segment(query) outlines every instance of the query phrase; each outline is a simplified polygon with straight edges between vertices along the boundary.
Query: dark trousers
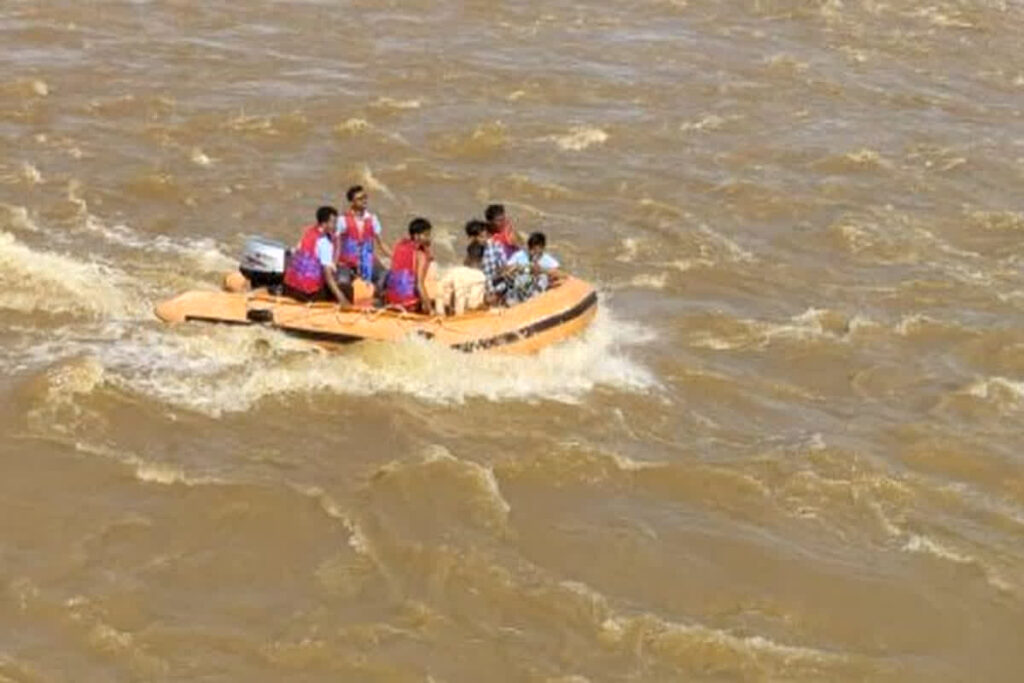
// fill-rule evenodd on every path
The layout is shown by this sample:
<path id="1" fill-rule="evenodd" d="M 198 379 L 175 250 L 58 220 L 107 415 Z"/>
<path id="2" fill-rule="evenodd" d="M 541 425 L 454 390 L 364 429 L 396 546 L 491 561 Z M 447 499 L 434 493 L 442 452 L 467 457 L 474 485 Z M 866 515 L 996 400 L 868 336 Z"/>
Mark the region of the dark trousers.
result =
<path id="1" fill-rule="evenodd" d="M 337 282 L 340 290 L 347 297 L 350 302 L 354 301 L 353 281 L 357 276 L 356 270 L 343 266 L 339 266 L 337 273 Z M 388 271 L 379 263 L 375 261 L 371 281 L 374 286 L 374 299 L 379 300 L 383 299 L 386 284 L 386 280 Z"/>
<path id="2" fill-rule="evenodd" d="M 285 284 L 283 287 L 283 294 L 288 297 L 292 298 L 305 303 L 311 302 L 328 301 L 333 301 L 334 297 L 329 288 L 325 285 L 321 287 L 318 291 L 311 294 L 304 293 Z"/>

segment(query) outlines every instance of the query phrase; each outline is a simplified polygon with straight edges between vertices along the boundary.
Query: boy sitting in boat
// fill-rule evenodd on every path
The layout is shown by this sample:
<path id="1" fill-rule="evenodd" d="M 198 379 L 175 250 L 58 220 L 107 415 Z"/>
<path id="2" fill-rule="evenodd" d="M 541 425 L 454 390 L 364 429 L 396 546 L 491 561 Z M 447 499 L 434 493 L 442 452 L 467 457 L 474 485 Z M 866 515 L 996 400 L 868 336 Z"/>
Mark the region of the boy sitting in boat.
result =
<path id="1" fill-rule="evenodd" d="M 504 204 L 491 204 L 485 208 L 485 216 L 488 232 L 494 240 L 503 246 L 507 258 L 520 249 L 518 234 L 506 214 Z"/>
<path id="2" fill-rule="evenodd" d="M 439 282 L 435 302 L 435 309 L 438 314 L 460 315 L 466 311 L 484 307 L 486 286 L 482 265 L 484 245 L 473 240 L 467 247 L 464 265 L 453 267 L 446 272 Z"/>
<path id="3" fill-rule="evenodd" d="M 484 221 L 475 218 L 468 221 L 465 225 L 465 232 L 470 244 L 474 243 L 478 243 L 482 245 L 486 244 L 488 238 L 487 225 Z"/>
<path id="4" fill-rule="evenodd" d="M 388 275 L 384 298 L 388 305 L 400 307 L 408 311 L 418 311 L 428 315 L 433 313 L 432 301 L 427 293 L 426 281 L 428 270 L 433 259 L 430 247 L 432 225 L 426 218 L 418 217 L 412 220 L 408 227 L 409 236 L 398 242 L 393 249 L 390 271 Z"/>
<path id="5" fill-rule="evenodd" d="M 336 281 L 335 250 L 334 238 L 335 234 L 335 223 L 338 213 L 333 206 L 321 206 L 316 213 L 316 223 L 305 229 L 285 268 L 284 277 L 284 292 L 287 296 L 303 302 L 336 300 L 341 304 L 348 303 Z"/>
<path id="6" fill-rule="evenodd" d="M 509 258 L 506 269 L 511 279 L 506 292 L 505 301 L 507 305 L 515 305 L 547 290 L 551 286 L 555 285 L 563 277 L 558 260 L 546 252 L 546 235 L 541 232 L 534 232 L 528 237 L 527 250 L 519 250 Z"/>

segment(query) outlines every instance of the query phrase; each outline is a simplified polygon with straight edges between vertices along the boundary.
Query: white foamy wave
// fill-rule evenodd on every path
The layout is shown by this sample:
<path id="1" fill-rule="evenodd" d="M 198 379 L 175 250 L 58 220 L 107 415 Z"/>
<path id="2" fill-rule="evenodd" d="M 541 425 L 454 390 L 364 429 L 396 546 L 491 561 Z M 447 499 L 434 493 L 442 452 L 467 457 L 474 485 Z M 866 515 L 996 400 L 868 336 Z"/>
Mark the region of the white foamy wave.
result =
<path id="1" fill-rule="evenodd" d="M 702 131 L 716 131 L 721 129 L 730 122 L 738 120 L 740 117 L 736 115 L 724 117 L 714 114 L 709 114 L 693 121 L 687 121 L 680 124 L 679 130 L 683 132 Z"/>
<path id="2" fill-rule="evenodd" d="M 473 521 L 491 529 L 504 529 L 512 507 L 503 496 L 492 468 L 471 460 L 458 458 L 441 445 L 434 445 L 427 448 L 419 461 L 393 461 L 381 467 L 373 478 L 375 485 L 387 479 L 424 479 L 429 482 L 442 478 L 456 485 L 462 493 L 458 498 L 459 504 L 467 504 Z"/>
<path id="3" fill-rule="evenodd" d="M 776 342 L 783 341 L 805 342 L 812 341 L 846 342 L 851 331 L 850 322 L 846 317 L 838 313 L 825 309 L 810 308 L 795 316 L 785 323 L 778 323 L 748 319 L 732 321 L 732 324 L 721 330 L 695 330 L 691 335 L 690 346 L 715 350 L 729 350 L 745 348 L 764 349 Z"/>
<path id="4" fill-rule="evenodd" d="M 654 274 L 646 273 L 634 276 L 630 282 L 633 287 L 657 290 L 661 290 L 666 287 L 668 279 L 668 273 L 664 272 Z"/>
<path id="5" fill-rule="evenodd" d="M 709 239 L 712 246 L 717 247 L 725 252 L 725 254 L 730 261 L 738 263 L 753 263 L 757 260 L 753 253 L 745 249 L 733 240 L 728 237 L 717 232 L 706 225 L 701 225 L 699 231 Z"/>
<path id="6" fill-rule="evenodd" d="M 622 247 L 619 254 L 615 257 L 617 261 L 626 262 L 634 261 L 639 252 L 639 242 L 636 238 L 630 237 L 622 240 Z"/>
<path id="7" fill-rule="evenodd" d="M 31 185 L 38 184 L 43 181 L 43 177 L 40 171 L 32 164 L 26 162 L 22 164 L 21 171 L 21 178 L 27 183 Z"/>
<path id="8" fill-rule="evenodd" d="M 578 126 L 572 128 L 567 134 L 551 136 L 548 139 L 556 143 L 559 148 L 566 151 L 581 151 L 591 146 L 605 143 L 609 137 L 607 133 L 599 128 L 584 126 Z"/>
<path id="9" fill-rule="evenodd" d="M 582 611 L 593 615 L 597 621 L 598 637 L 607 645 L 615 647 L 631 647 L 641 642 L 654 653 L 669 661 L 685 660 L 689 664 L 722 664 L 724 652 L 733 666 L 740 665 L 743 660 L 754 660 L 764 664 L 781 667 L 843 664 L 845 657 L 804 646 L 782 644 L 760 635 L 742 636 L 700 624 L 686 624 L 667 620 L 650 613 L 627 616 L 615 611 L 604 596 L 585 584 L 575 581 L 564 581 L 558 585 L 565 597 L 582 604 Z"/>
<path id="10" fill-rule="evenodd" d="M 927 537 L 916 534 L 912 534 L 903 546 L 903 550 L 910 552 L 930 554 L 943 559 L 962 564 L 970 564 L 976 562 L 973 557 L 954 551 Z"/>
<path id="11" fill-rule="evenodd" d="M 375 106 L 382 108 L 398 110 L 407 110 L 418 109 L 422 106 L 422 102 L 417 99 L 399 100 L 388 97 L 379 97 L 374 103 Z"/>
<path id="12" fill-rule="evenodd" d="M 99 456 L 132 468 L 136 479 L 144 483 L 168 486 L 177 485 L 190 486 L 196 486 L 228 483 L 224 480 L 209 476 L 197 476 L 186 473 L 180 466 L 164 463 L 148 461 L 133 453 L 100 445 L 96 445 L 84 442 L 75 442 L 75 450 L 90 455 Z"/>
<path id="13" fill-rule="evenodd" d="M 420 340 L 400 344 L 366 343 L 329 352 L 266 328 L 232 328 L 193 325 L 176 329 L 137 329 L 115 343 L 107 341 L 74 343 L 63 341 L 51 348 L 36 348 L 39 353 L 67 354 L 70 350 L 84 350 L 98 357 L 106 368 L 106 381 L 126 390 L 147 395 L 170 404 L 212 415 L 248 410 L 263 398 L 317 392 L 362 396 L 383 393 L 402 393 L 435 403 L 461 403 L 471 399 L 575 402 L 598 385 L 639 393 L 658 386 L 652 373 L 629 356 L 628 347 L 652 340 L 652 332 L 640 326 L 615 320 L 610 312 L 602 308 L 590 328 L 579 337 L 523 358 L 488 354 L 463 354 Z"/>
<path id="14" fill-rule="evenodd" d="M 98 235 L 111 244 L 137 251 L 157 252 L 179 256 L 187 260 L 204 272 L 221 272 L 235 269 L 238 260 L 227 255 L 223 246 L 209 238 L 193 238 L 175 239 L 165 235 L 147 236 L 140 234 L 125 224 L 109 225 L 94 215 L 87 213 L 84 225 L 86 229 Z"/>
<path id="15" fill-rule="evenodd" d="M 338 124 L 334 127 L 334 132 L 340 135 L 355 134 L 371 130 L 373 127 L 369 122 L 361 118 L 350 118 Z"/>
<path id="16" fill-rule="evenodd" d="M 205 167 L 210 165 L 214 162 L 209 156 L 205 154 L 201 148 L 197 147 L 192 149 L 190 156 L 190 160 L 197 165 Z"/>
<path id="17" fill-rule="evenodd" d="M 990 377 L 977 380 L 965 389 L 964 393 L 977 398 L 994 403 L 1000 410 L 1013 411 L 1024 409 L 1024 381 L 1017 381 L 1002 377 Z"/>
<path id="18" fill-rule="evenodd" d="M 52 313 L 66 313 L 117 316 L 142 315 L 146 307 L 135 294 L 139 287 L 132 279 L 122 272 L 106 265 L 48 251 L 33 249 L 6 232 L 0 232 L 0 308 L 25 312 L 44 311 Z"/>
<path id="19" fill-rule="evenodd" d="M 32 221 L 26 208 L 22 206 L 14 206 L 0 203 L 0 229 L 8 229 L 29 232 L 39 232 L 39 227 Z"/>

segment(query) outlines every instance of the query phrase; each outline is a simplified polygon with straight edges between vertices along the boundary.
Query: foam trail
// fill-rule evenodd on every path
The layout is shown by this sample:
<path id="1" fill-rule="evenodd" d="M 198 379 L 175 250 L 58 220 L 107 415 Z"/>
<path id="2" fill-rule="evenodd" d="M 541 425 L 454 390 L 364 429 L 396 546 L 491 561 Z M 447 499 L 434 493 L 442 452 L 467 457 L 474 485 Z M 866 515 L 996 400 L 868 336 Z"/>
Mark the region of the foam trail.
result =
<path id="1" fill-rule="evenodd" d="M 24 312 L 43 311 L 53 313 L 86 314 L 108 316 L 123 316 L 142 315 L 146 308 L 140 300 L 130 294 L 139 288 L 126 274 L 111 267 L 48 251 L 33 249 L 7 232 L 0 231 L 0 308 Z"/>
<path id="2" fill-rule="evenodd" d="M 191 325 L 177 328 L 127 326 L 91 339 L 75 339 L 74 334 L 33 346 L 28 352 L 35 363 L 48 363 L 57 358 L 88 354 L 103 366 L 105 381 L 124 390 L 149 396 L 165 403 L 212 415 L 248 410 L 264 398 L 318 392 L 363 396 L 382 392 L 406 394 L 433 403 L 458 403 L 481 398 L 492 400 L 551 400 L 574 403 L 598 385 L 640 393 L 658 385 L 652 373 L 628 356 L 628 346 L 650 342 L 651 333 L 640 326 L 618 321 L 603 307 L 589 329 L 579 337 L 527 357 L 460 353 L 421 340 L 398 344 L 365 344 L 330 352 L 272 330 Z"/>

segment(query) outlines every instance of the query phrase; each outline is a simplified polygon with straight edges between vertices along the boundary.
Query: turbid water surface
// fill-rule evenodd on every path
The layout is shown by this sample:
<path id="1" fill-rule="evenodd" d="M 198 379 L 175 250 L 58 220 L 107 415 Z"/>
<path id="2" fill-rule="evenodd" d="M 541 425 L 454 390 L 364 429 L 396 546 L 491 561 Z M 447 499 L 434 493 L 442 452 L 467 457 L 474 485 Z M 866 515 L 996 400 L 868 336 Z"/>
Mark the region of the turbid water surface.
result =
<path id="1" fill-rule="evenodd" d="M 453 2 L 2 0 L 0 25 L 0 681 L 329 681 L 589 683 L 608 681 L 1021 681 L 1024 675 L 1024 5 L 1019 0 L 843 1 Z M 438 256 L 452 263 L 463 245 L 462 223 L 492 201 L 504 202 L 520 231 L 544 230 L 566 268 L 598 286 L 602 312 L 585 336 L 530 358 L 468 356 L 417 343 L 326 352 L 270 331 L 158 323 L 152 304 L 189 288 L 214 288 L 251 233 L 292 242 L 320 203 L 342 204 L 345 188 L 362 182 L 392 241 L 415 214 L 433 220 Z"/>

